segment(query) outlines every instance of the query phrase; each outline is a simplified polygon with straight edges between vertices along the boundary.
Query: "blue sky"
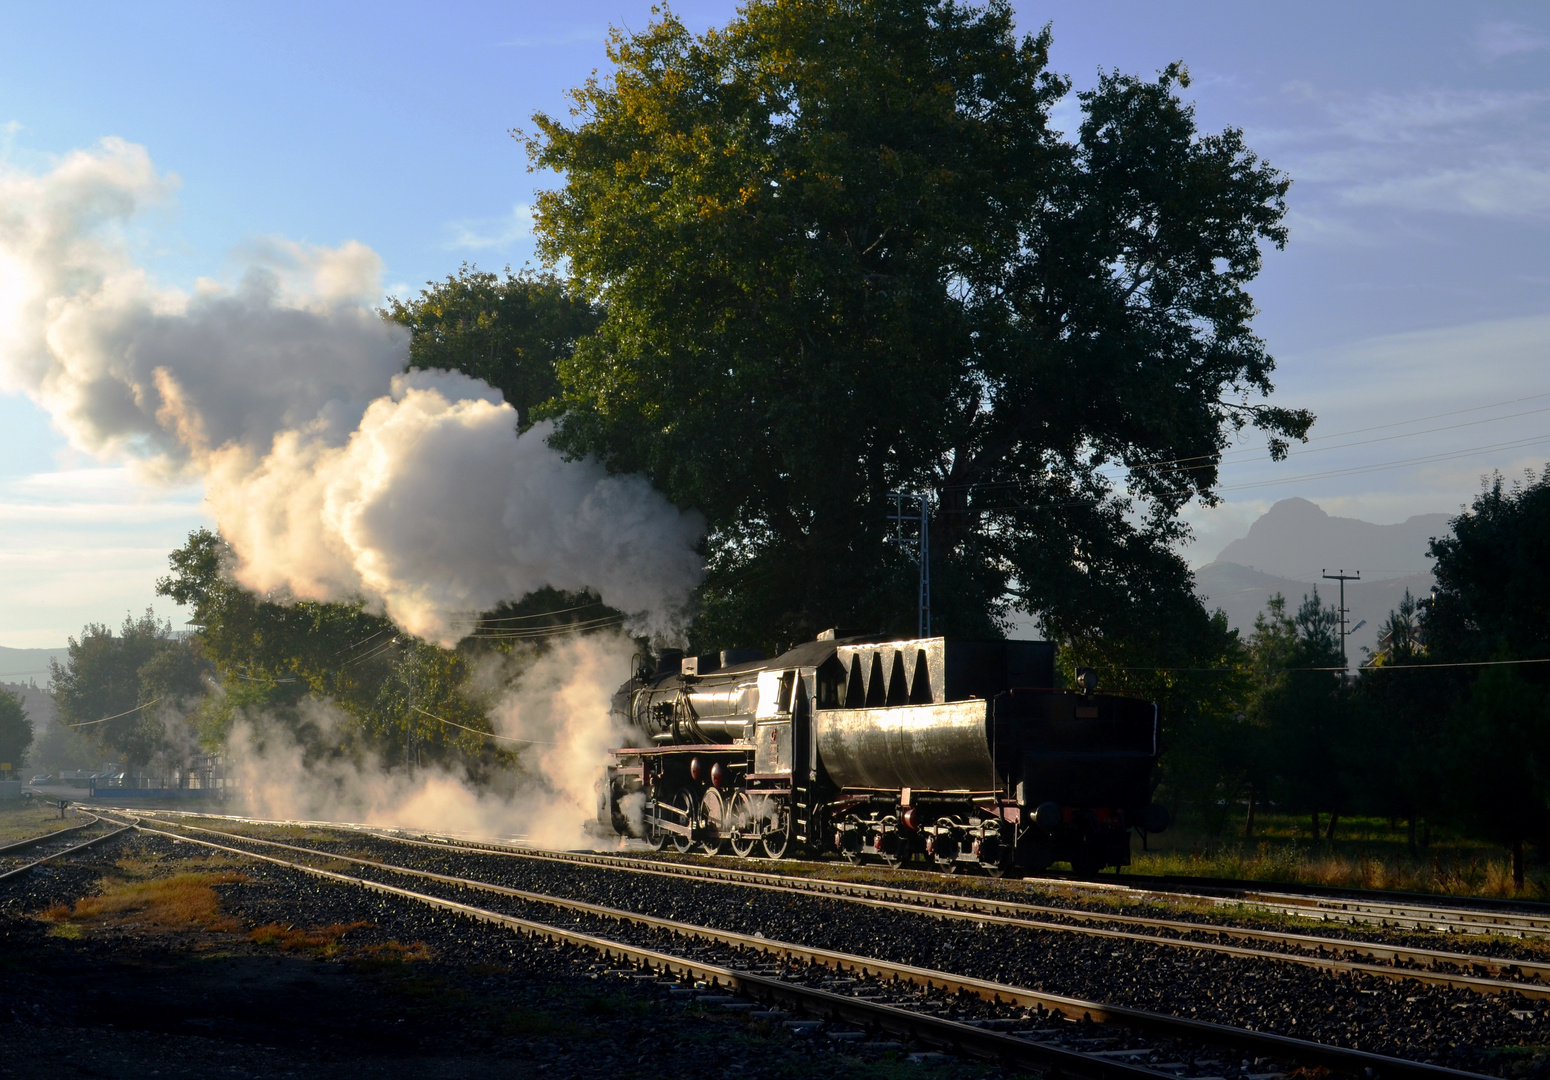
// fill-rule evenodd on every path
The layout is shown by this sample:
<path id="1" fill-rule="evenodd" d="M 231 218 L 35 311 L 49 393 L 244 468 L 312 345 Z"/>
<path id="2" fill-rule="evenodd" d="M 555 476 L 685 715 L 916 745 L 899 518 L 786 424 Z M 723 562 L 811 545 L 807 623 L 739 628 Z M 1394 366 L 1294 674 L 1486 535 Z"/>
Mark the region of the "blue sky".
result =
<path id="1" fill-rule="evenodd" d="M 1224 472 L 1224 508 L 1191 511 L 1199 536 L 1189 555 L 1204 562 L 1276 499 L 1301 494 L 1336 512 L 1383 522 L 1464 504 L 1492 467 L 1511 473 L 1550 459 L 1549 395 L 1550 370 L 1550 11 L 1535 4 L 1096 3 L 1016 4 L 1021 29 L 1054 23 L 1054 66 L 1088 86 L 1102 67 L 1150 74 L 1175 59 L 1188 64 L 1202 128 L 1242 127 L 1257 152 L 1292 176 L 1290 248 L 1270 253 L 1256 289 L 1260 329 L 1280 362 L 1281 399 L 1317 411 L 1321 440 L 1279 466 L 1249 455 Z M 146 147 L 157 167 L 180 178 L 177 200 L 138 227 L 139 257 L 164 283 L 189 288 L 199 276 L 228 277 L 266 237 L 333 246 L 356 239 L 382 256 L 388 289 L 408 292 L 470 260 L 492 269 L 532 258 L 525 208 L 550 177 L 531 175 L 511 131 L 538 110 L 563 111 L 564 93 L 602 65 L 608 26 L 644 27 L 649 3 L 138 5 L 13 5 L 0 44 L 0 156 L 11 170 L 42 171 L 58 156 L 114 135 Z M 40 409 L 21 395 L 0 395 L 0 645 L 53 646 L 88 620 L 116 621 L 148 604 L 168 550 L 205 517 L 198 488 L 143 488 L 118 467 L 71 451 Z M 727 21 L 732 4 L 699 2 L 675 8 L 695 28 Z"/>

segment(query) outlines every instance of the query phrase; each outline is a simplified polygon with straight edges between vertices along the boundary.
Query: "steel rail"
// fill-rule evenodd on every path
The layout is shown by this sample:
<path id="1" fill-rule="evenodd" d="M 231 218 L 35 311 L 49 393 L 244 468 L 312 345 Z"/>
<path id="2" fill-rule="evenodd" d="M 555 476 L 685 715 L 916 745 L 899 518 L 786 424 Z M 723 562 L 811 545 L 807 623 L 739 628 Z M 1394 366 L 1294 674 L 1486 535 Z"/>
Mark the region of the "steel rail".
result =
<path id="1" fill-rule="evenodd" d="M 90 848 L 122 834 L 135 826 L 126 825 L 56 852 L 51 853 L 16 868 L 0 873 L 0 881 L 20 876 L 41 865 L 85 849 Z M 98 821 L 104 820 L 98 817 Z"/>
<path id="2" fill-rule="evenodd" d="M 1372 924 L 1386 928 L 1408 928 L 1444 932 L 1465 932 L 1473 935 L 1550 936 L 1550 917 L 1541 919 L 1531 914 L 1504 913 L 1497 915 L 1476 908 L 1417 905 L 1272 891 L 1235 892 L 1230 897 L 1211 894 L 1230 890 L 1213 886 L 1167 888 L 1098 881 L 1082 881 L 1061 877 L 1029 877 L 1026 881 L 1073 891 L 1128 894 L 1143 899 L 1175 900 L 1184 897 L 1221 907 L 1249 906 L 1314 921 Z M 155 813 L 274 825 L 293 825 L 343 829 L 402 839 L 406 838 L 371 824 L 310 820 L 277 820 L 176 810 L 160 810 Z M 448 837 L 449 841 L 501 851 L 524 853 L 543 849 Z M 620 857 L 596 853 L 595 858 L 611 859 Z M 583 853 L 569 852 L 561 853 L 583 857 Z M 419 834 L 430 838 L 439 834 Z"/>
<path id="3" fill-rule="evenodd" d="M 1495 957 L 1268 930 L 1095 912 L 927 891 L 623 857 L 509 847 L 462 840 L 425 840 L 365 829 L 366 834 L 399 843 L 423 846 L 436 850 L 458 850 L 627 871 L 665 877 L 718 882 L 752 888 L 801 893 L 943 917 L 993 921 L 1032 929 L 1079 933 L 1268 960 L 1284 960 L 1333 972 L 1356 971 L 1392 979 L 1404 979 L 1473 989 L 1483 993 L 1520 993 L 1527 997 L 1550 999 L 1550 962 Z M 1081 923 L 1109 923 L 1280 944 L 1327 953 L 1416 963 L 1449 964 L 1496 973 L 1534 976 L 1547 980 L 1546 986 L 1431 970 L 1335 961 L 1326 956 L 1250 949 L 1216 943 L 1134 933 L 1034 919 L 1029 915 L 1053 916 Z"/>
<path id="4" fill-rule="evenodd" d="M 1079 933 L 1272 961 L 1281 960 L 1335 973 L 1358 972 L 1390 979 L 1466 988 L 1485 994 L 1517 993 L 1529 998 L 1550 999 L 1550 983 L 1488 979 L 1466 972 L 1481 971 L 1550 980 L 1550 963 L 1250 928 L 1094 912 L 909 889 L 593 853 L 565 852 L 451 838 L 420 839 L 364 826 L 333 826 L 396 843 L 565 863 L 821 896 L 940 917 L 985 920 L 1036 930 Z M 1275 952 L 1147 934 L 1137 934 L 1038 920 L 1030 915 L 1054 916 L 1080 923 L 1112 923 L 1251 941 L 1263 941 L 1316 952 Z M 1401 962 L 1456 965 L 1466 974 L 1396 966 Z M 1357 956 L 1393 961 L 1395 966 L 1332 960 L 1331 956 Z"/>
<path id="5" fill-rule="evenodd" d="M 1412 981 L 1468 990 L 1487 995 L 1516 994 L 1526 998 L 1550 1000 L 1550 985 L 1489 979 L 1478 976 L 1339 960 L 1306 954 L 1274 952 L 1210 942 L 1195 941 L 1024 918 L 1006 911 L 1033 910 L 1063 914 L 1065 909 L 1045 908 L 1002 902 L 984 902 L 936 894 L 895 890 L 893 895 L 964 901 L 958 904 L 931 904 L 829 891 L 817 891 L 790 884 L 802 879 L 785 879 L 781 882 L 728 881 L 724 883 L 773 892 L 824 897 L 865 906 L 934 918 L 994 924 L 1017 929 L 1068 933 L 1213 953 L 1266 962 L 1287 962 L 1334 974 L 1364 974 L 1396 981 Z M 179 828 L 265 844 L 390 870 L 404 870 L 392 864 L 179 823 Z M 630 867 L 628 871 L 669 878 L 717 881 L 717 877 L 679 875 L 663 869 Z M 458 846 L 392 838 L 399 842 L 427 845 L 434 850 L 458 850 Z M 1196 930 L 1199 924 L 1153 919 L 1152 923 Z M 538 861 L 564 862 L 569 860 L 545 854 L 531 856 Z M 1466 954 L 1430 954 L 1464 960 L 1472 959 Z M 1308 937 L 1304 940 L 1324 945 L 1333 940 Z M 1513 961 L 1492 959 L 1493 964 L 1512 965 Z M 1526 965 L 1549 970 L 1550 965 Z M 448 882 L 471 880 L 447 877 Z M 1396 950 L 1416 954 L 1421 950 Z"/>
<path id="6" fill-rule="evenodd" d="M 1071 1020 L 1086 1019 L 1170 1038 L 1216 1045 L 1377 1078 L 1480 1078 L 1480 1074 L 1263 1032 L 1068 997 L 927 969 L 711 928 L 568 899 L 248 837 L 228 837 L 326 859 L 356 863 L 471 890 L 491 892 L 761 954 L 952 993 L 969 993 L 987 1001 L 1040 1009 Z M 1059 1048 L 1069 1067 L 1092 1068 L 1091 1056 L 880 1003 L 849 997 L 764 976 L 759 976 L 511 916 L 451 900 L 149 826 L 136 821 L 138 830 L 283 866 L 322 878 L 415 900 L 485 921 L 500 923 L 554 940 L 590 947 L 608 956 L 652 966 L 680 965 L 666 969 L 726 983 L 730 988 L 786 993 L 799 1003 L 811 1001 L 849 1009 L 873 1022 L 930 1022 L 926 1030 L 956 1049 L 1004 1060 L 1020 1050 L 1022 1056 L 1010 1063 L 1046 1069 L 1052 1062 L 1046 1052 Z M 1145 1076 L 1175 1075 L 1102 1058 L 1099 1067 L 1106 1075 Z"/>
<path id="7" fill-rule="evenodd" d="M 101 820 L 96 816 L 84 811 L 79 811 L 92 819 L 82 824 L 71 826 L 0 846 L 0 856 L 10 855 L 47 842 L 85 830 Z"/>

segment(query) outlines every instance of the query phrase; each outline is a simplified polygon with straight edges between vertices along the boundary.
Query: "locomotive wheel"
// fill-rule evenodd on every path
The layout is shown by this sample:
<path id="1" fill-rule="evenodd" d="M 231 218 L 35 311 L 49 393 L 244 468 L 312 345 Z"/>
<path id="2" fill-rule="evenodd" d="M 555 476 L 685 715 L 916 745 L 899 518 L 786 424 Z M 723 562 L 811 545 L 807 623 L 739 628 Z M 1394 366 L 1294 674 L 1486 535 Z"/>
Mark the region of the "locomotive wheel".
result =
<path id="1" fill-rule="evenodd" d="M 732 851 L 740 858 L 749 858 L 760 841 L 759 817 L 754 813 L 753 801 L 745 791 L 739 791 L 733 794 L 728 807 L 726 821 L 726 830 Z"/>
<path id="2" fill-rule="evenodd" d="M 699 825 L 700 847 L 705 854 L 714 855 L 719 852 L 723 839 L 723 824 L 726 812 L 726 804 L 720 791 L 715 786 L 707 789 L 700 803 Z"/>
<path id="3" fill-rule="evenodd" d="M 766 799 L 764 811 L 759 816 L 762 827 L 762 846 L 767 857 L 773 860 L 778 860 L 784 858 L 791 844 L 791 816 L 789 804 L 782 800 L 772 800 Z"/>
<path id="4" fill-rule="evenodd" d="M 645 842 L 654 850 L 659 851 L 663 850 L 668 840 L 670 834 L 657 826 L 656 806 L 653 806 L 643 822 Z"/>
<path id="5" fill-rule="evenodd" d="M 669 799 L 669 806 L 677 812 L 674 816 L 680 818 L 684 824 L 692 829 L 695 823 L 695 805 L 692 795 L 686 790 L 680 789 Z M 689 835 L 673 832 L 668 834 L 673 847 L 679 854 L 688 853 L 694 844 Z"/>

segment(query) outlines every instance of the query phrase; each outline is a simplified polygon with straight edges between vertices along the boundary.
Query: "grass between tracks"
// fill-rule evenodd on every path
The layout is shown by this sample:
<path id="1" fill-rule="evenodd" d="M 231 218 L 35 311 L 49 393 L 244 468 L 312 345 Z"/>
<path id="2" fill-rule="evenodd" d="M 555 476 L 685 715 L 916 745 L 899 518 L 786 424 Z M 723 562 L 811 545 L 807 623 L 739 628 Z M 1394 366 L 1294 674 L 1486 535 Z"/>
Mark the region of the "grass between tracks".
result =
<path id="1" fill-rule="evenodd" d="M 0 845 L 27 839 L 81 824 L 88 819 L 70 813 L 61 818 L 57 805 L 45 804 L 41 799 L 17 799 L 0 802 Z"/>
<path id="2" fill-rule="evenodd" d="M 1244 839 L 1240 820 L 1214 833 L 1203 823 L 1187 816 L 1168 832 L 1150 840 L 1151 851 L 1136 851 L 1122 877 L 1179 875 L 1223 878 L 1271 883 L 1303 884 L 1432 893 L 1447 896 L 1550 900 L 1550 869 L 1541 853 L 1531 851 L 1525 888 L 1520 892 L 1513 886 L 1510 853 L 1467 837 L 1441 832 L 1428 838 L 1424 830 L 1413 848 L 1406 827 L 1375 818 L 1341 818 L 1335 841 L 1311 838 L 1311 820 L 1262 812 L 1256 822 L 1255 837 Z"/>
<path id="3" fill-rule="evenodd" d="M 132 930 L 143 936 L 195 935 L 192 945 L 206 949 L 231 948 L 239 938 L 259 947 L 324 959 L 341 959 L 364 967 L 394 967 L 431 957 L 426 943 L 346 941 L 347 935 L 374 927 L 366 921 L 311 927 L 272 923 L 250 929 L 223 909 L 218 889 L 251 881 L 233 857 L 220 854 L 185 858 L 151 856 L 119 859 L 113 873 L 101 879 L 95 892 L 70 903 L 55 902 L 43 910 L 38 917 L 50 924 L 52 935 L 77 940 L 101 930 Z"/>

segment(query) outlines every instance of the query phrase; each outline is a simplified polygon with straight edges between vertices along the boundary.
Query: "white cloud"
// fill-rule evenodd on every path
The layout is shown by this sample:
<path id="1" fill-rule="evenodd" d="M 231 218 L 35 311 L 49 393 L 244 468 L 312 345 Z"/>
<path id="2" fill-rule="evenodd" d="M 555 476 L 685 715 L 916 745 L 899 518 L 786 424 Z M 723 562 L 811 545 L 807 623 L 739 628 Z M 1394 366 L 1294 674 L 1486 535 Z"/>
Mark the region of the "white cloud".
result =
<path id="1" fill-rule="evenodd" d="M 531 205 L 516 204 L 509 215 L 501 217 L 465 219 L 449 223 L 447 227 L 448 238 L 442 247 L 451 250 L 473 250 L 502 249 L 532 235 L 533 216 Z"/>
<path id="2" fill-rule="evenodd" d="M 1477 133 L 1484 122 L 1493 117 L 1522 116 L 1546 102 L 1546 94 L 1536 93 L 1435 89 L 1400 94 L 1376 92 L 1358 100 L 1335 99 L 1329 103 L 1329 112 L 1335 123 L 1335 132 L 1362 142 L 1384 144 Z"/>
<path id="3" fill-rule="evenodd" d="M 1340 195 L 1344 203 L 1355 206 L 1384 206 L 1413 211 L 1459 213 L 1500 218 L 1550 218 L 1550 166 L 1535 168 L 1519 162 L 1509 161 L 1491 165 L 1436 170 L 1427 174 L 1397 177 L 1370 184 L 1358 184 L 1347 188 Z"/>
<path id="4" fill-rule="evenodd" d="M 378 255 L 357 241 L 321 249 L 270 236 L 245 246 L 246 270 L 235 287 L 205 281 L 191 294 L 159 286 L 132 257 L 127 232 L 146 206 L 168 199 L 174 181 L 157 172 L 144 148 L 111 138 L 40 173 L 0 170 L 0 380 L 40 404 L 77 451 L 161 482 L 199 480 L 223 533 L 237 552 L 237 579 L 262 592 L 321 600 L 363 598 L 411 632 L 452 644 L 456 612 L 485 609 L 549 584 L 572 592 L 591 587 L 608 603 L 649 619 L 649 629 L 667 631 L 701 571 L 695 548 L 704 521 L 673 506 L 638 476 L 610 476 L 592 460 L 567 460 L 546 444 L 547 427 L 518 435 L 516 414 L 489 385 L 454 372 L 404 373 L 408 332 L 381 319 L 369 305 L 380 295 Z M 33 480 L 30 517 L 65 522 L 82 504 L 117 502 L 85 475 Z"/>
<path id="5" fill-rule="evenodd" d="M 1550 46 L 1550 37 L 1535 29 L 1518 22 L 1506 21 L 1495 21 L 1482 24 L 1476 31 L 1475 45 L 1478 52 L 1489 60 L 1494 61 L 1505 57 L 1535 52 Z"/>

